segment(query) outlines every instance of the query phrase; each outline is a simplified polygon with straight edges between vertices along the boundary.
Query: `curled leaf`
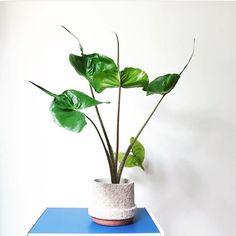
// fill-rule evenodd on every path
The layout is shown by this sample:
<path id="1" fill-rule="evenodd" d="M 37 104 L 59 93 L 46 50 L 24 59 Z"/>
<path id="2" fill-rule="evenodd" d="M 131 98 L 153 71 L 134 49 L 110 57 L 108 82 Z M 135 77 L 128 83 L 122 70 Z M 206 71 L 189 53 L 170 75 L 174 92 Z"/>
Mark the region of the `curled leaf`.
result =
<path id="1" fill-rule="evenodd" d="M 145 156 L 145 149 L 143 145 L 137 140 L 136 140 L 131 150 L 131 154 L 129 154 L 127 158 L 125 163 L 125 167 L 140 167 L 143 171 L 144 169 L 144 168 L 143 164 Z M 125 154 L 123 152 L 119 152 L 118 157 L 119 163 L 122 160 Z M 130 140 L 130 143 L 133 143 L 134 139 L 133 136 Z"/>
<path id="2" fill-rule="evenodd" d="M 161 94 L 164 95 L 168 93 L 174 88 L 178 81 L 180 77 L 180 75 L 178 74 L 168 74 L 161 76 L 156 78 L 156 79 L 149 83 L 149 85 L 143 90 L 147 91 L 147 95 L 157 94 Z"/>
<path id="3" fill-rule="evenodd" d="M 147 91 L 147 95 L 158 94 L 164 95 L 170 92 L 175 86 L 180 78 L 180 77 L 190 63 L 193 57 L 195 50 L 195 37 L 194 39 L 192 52 L 191 54 L 188 61 L 182 70 L 179 74 L 167 74 L 156 78 L 156 79 L 149 83 L 149 85 L 142 90 Z"/>
<path id="4" fill-rule="evenodd" d="M 127 67 L 122 71 L 121 72 L 121 86 L 124 88 L 129 88 L 142 87 L 146 87 L 148 84 L 148 76 L 145 72 L 140 69 L 136 68 Z"/>
<path id="5" fill-rule="evenodd" d="M 87 123 L 86 122 L 86 115 L 79 110 L 83 110 L 82 109 L 101 104 L 102 102 L 98 101 L 87 95 L 86 94 L 76 90 L 67 90 L 62 93 L 63 94 L 57 95 L 55 94 L 32 82 L 31 83 L 43 91 L 47 94 L 54 97 L 50 107 L 50 110 L 53 116 L 54 121 L 60 126 L 71 131 L 76 132 L 80 132 L 84 127 Z"/>
<path id="6" fill-rule="evenodd" d="M 112 59 L 106 56 L 99 54 L 96 53 L 92 54 L 79 56 L 72 54 L 70 54 L 69 58 L 71 65 L 76 69 L 77 73 L 83 76 L 89 81 L 90 85 L 94 88 L 96 92 L 100 93 L 101 92 L 107 88 L 119 87 L 120 82 L 118 76 L 118 69 L 116 65 Z"/>

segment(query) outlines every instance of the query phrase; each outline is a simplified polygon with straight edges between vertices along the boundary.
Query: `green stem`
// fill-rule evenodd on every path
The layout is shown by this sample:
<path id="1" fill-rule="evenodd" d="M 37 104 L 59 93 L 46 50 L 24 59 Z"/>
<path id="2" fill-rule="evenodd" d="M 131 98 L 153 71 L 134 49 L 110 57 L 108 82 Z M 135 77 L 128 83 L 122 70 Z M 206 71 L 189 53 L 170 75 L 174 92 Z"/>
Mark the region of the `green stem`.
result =
<path id="1" fill-rule="evenodd" d="M 113 182 L 115 181 L 116 177 L 113 172 L 112 165 L 109 155 L 109 153 L 108 152 L 105 144 L 101 134 L 98 128 L 91 118 L 86 115 L 86 117 L 91 123 L 94 127 L 97 132 L 98 135 L 102 144 L 107 157 L 108 162 L 109 166 L 110 173 L 112 181 Z"/>
<path id="2" fill-rule="evenodd" d="M 130 152 L 134 144 L 142 132 L 153 115 L 158 107 L 165 96 L 165 93 L 158 102 L 156 106 L 155 106 L 153 110 L 143 125 L 135 137 L 133 141 L 128 147 L 122 160 L 119 166 L 118 173 L 118 181 L 120 181 L 120 180 L 124 166 Z"/>
<path id="3" fill-rule="evenodd" d="M 118 73 L 119 83 L 120 81 L 119 88 L 118 96 L 117 111 L 117 121 L 116 138 L 116 145 L 115 162 L 115 170 L 117 171 L 118 160 L 119 146 L 120 127 L 120 109 L 121 105 L 120 107 L 121 99 L 121 84 L 120 77 L 119 60 L 119 39 L 117 34 L 115 32 L 117 43 L 117 63 Z"/>
<path id="4" fill-rule="evenodd" d="M 110 156 L 109 154 L 109 159 L 111 163 L 112 167 L 112 172 L 113 174 L 111 175 L 116 175 L 116 172 L 114 164 L 114 153 L 108 137 L 106 130 L 104 125 L 98 108 L 97 105 L 95 105 L 95 109 L 101 126 L 108 148 L 109 152 Z M 90 85 L 90 88 L 93 99 L 95 99 L 95 96 L 92 88 Z M 112 179 L 112 183 L 114 183 L 117 181 L 113 180 Z"/>
<path id="5" fill-rule="evenodd" d="M 121 94 L 121 87 L 119 87 L 118 102 L 117 117 L 117 126 L 116 141 L 116 148 L 115 163 L 115 170 L 117 170 L 118 160 L 119 146 L 119 142 L 120 126 L 120 110 Z"/>

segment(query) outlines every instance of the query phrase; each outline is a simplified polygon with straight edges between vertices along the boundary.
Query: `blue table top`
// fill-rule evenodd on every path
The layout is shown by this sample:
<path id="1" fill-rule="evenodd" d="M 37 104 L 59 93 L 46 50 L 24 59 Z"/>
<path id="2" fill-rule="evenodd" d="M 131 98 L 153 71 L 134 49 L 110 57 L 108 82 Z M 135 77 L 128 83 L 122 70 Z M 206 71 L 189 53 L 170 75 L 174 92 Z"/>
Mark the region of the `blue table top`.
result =
<path id="1" fill-rule="evenodd" d="M 148 233 L 161 233 L 153 221 L 148 212 L 145 208 L 138 208 L 135 218 L 133 223 L 129 225 L 112 227 L 99 225 L 91 221 L 87 208 L 47 208 L 40 217 L 37 221 L 32 228 L 29 233 L 33 234 L 42 233 L 56 233 L 61 234 L 65 233 L 70 234 L 113 234 Z"/>

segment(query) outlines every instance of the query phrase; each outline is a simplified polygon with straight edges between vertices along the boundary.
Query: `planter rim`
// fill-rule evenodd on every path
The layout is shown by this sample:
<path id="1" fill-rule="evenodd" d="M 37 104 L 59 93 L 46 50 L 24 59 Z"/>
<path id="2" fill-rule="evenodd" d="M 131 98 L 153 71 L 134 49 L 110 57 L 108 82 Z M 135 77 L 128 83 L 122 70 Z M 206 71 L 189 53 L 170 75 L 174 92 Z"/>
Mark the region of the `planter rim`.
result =
<path id="1" fill-rule="evenodd" d="M 108 178 L 96 178 L 98 179 L 94 179 L 94 183 L 104 185 L 127 185 L 134 184 L 134 181 L 130 179 L 126 178 L 121 178 L 120 183 L 111 183 L 111 180 Z"/>

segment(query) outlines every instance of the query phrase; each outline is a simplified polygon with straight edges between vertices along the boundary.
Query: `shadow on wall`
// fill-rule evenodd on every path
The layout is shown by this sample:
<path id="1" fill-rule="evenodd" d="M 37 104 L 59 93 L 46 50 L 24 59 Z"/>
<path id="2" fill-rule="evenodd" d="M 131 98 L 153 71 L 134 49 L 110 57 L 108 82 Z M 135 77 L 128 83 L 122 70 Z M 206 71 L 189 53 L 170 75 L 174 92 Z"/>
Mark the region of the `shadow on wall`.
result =
<path id="1" fill-rule="evenodd" d="M 129 171 L 129 176 L 137 182 L 137 194 L 144 202 L 140 201 L 140 205 L 146 205 L 147 202 L 151 204 L 149 208 L 153 209 L 154 214 L 160 216 L 165 228 L 170 230 L 168 235 L 172 235 L 170 231 L 188 229 L 187 222 L 188 217 L 196 218 L 196 227 L 203 226 L 211 223 L 212 227 L 204 227 L 209 230 L 203 235 L 212 234 L 219 235 L 222 230 L 222 223 L 225 228 L 233 226 L 229 222 L 233 220 L 234 210 L 234 201 L 232 197 L 232 191 L 235 187 L 232 180 L 234 171 L 233 167 L 236 163 L 233 149 L 236 138 L 236 127 L 225 120 L 209 111 L 178 113 L 173 114 L 169 111 L 165 111 L 165 115 L 168 119 L 158 121 L 160 125 L 158 132 L 153 136 L 158 138 L 151 140 L 147 146 L 146 155 L 145 172 L 141 174 L 134 170 Z M 222 212 L 226 212 L 227 215 L 232 216 L 230 220 L 226 216 L 222 221 Z M 236 189 L 233 194 L 236 195 Z"/>

